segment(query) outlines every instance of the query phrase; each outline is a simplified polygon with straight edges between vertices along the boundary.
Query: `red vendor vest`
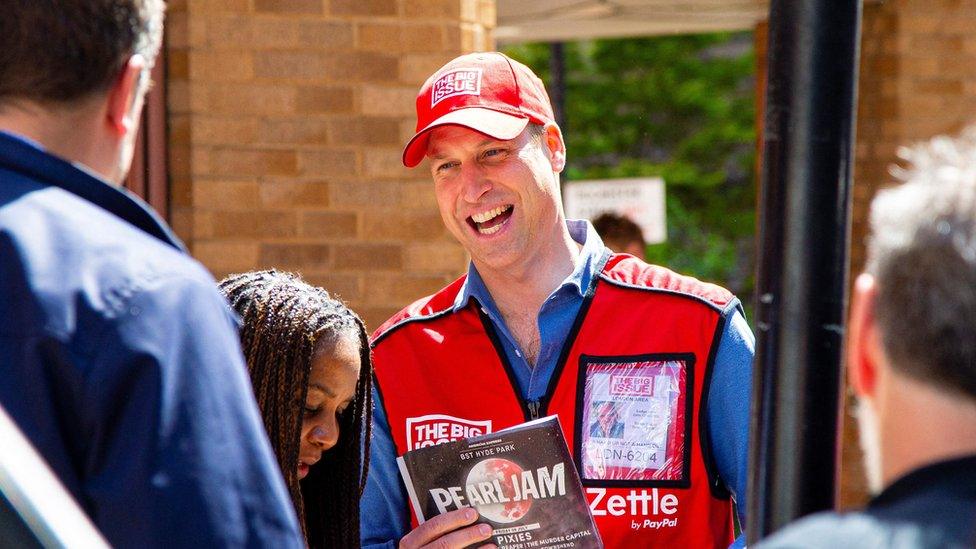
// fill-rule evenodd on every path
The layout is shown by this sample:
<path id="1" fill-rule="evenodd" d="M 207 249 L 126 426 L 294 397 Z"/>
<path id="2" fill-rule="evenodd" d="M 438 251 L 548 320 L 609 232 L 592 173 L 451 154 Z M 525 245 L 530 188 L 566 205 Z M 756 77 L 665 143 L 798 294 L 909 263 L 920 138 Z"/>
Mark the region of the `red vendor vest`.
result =
<path id="1" fill-rule="evenodd" d="M 727 547 L 733 539 L 732 503 L 711 461 L 703 412 L 712 362 L 728 316 L 739 302 L 726 290 L 623 255 L 613 255 L 591 282 L 543 399 L 528 404 L 519 395 L 514 375 L 491 323 L 474 300 L 455 313 L 452 306 L 465 278 L 403 309 L 373 334 L 376 382 L 398 455 L 415 448 L 490 432 L 545 415 L 558 414 L 604 543 L 608 548 L 655 547 L 696 548 Z"/>

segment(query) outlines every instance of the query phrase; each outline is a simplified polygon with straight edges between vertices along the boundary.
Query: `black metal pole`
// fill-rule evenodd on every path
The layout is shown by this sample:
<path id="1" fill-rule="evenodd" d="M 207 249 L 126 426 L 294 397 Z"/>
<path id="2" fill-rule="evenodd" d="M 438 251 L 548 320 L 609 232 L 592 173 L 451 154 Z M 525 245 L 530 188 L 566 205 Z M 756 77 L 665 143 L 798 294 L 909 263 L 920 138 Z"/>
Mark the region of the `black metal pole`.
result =
<path id="1" fill-rule="evenodd" d="M 768 74 L 761 177 L 760 260 L 757 277 L 757 350 L 755 363 L 747 529 L 748 540 L 755 541 L 804 514 L 834 507 L 839 441 L 841 358 L 846 303 L 850 202 L 861 0 L 772 0 L 769 19 Z"/>
<path id="2" fill-rule="evenodd" d="M 565 73 L 564 50 L 563 43 L 560 42 L 550 43 L 550 58 L 549 63 L 550 67 L 551 81 L 549 88 L 550 99 L 552 103 L 556 122 L 559 125 L 564 136 L 567 135 L 566 119 L 565 114 Z"/>

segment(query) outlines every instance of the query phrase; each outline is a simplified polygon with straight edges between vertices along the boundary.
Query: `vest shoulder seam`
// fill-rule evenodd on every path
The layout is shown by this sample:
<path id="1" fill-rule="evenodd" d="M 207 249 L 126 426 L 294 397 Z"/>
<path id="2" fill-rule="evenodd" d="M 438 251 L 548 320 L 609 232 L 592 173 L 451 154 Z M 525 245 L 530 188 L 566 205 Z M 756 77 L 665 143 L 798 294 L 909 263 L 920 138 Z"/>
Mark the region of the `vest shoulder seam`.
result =
<path id="1" fill-rule="evenodd" d="M 427 314 L 415 316 L 409 316 L 395 323 L 376 336 L 371 343 L 371 348 L 375 348 L 381 341 L 404 326 L 408 324 L 419 322 L 426 322 L 434 320 L 453 312 L 453 304 L 439 311 L 435 311 Z"/>
<path id="2" fill-rule="evenodd" d="M 670 289 L 639 285 L 621 281 L 612 278 L 603 273 L 599 274 L 600 279 L 615 286 L 623 288 L 662 294 L 685 298 L 701 303 L 717 313 L 724 316 L 731 310 L 735 309 L 738 299 L 734 297 L 727 303 L 721 305 L 701 296 L 691 293 Z"/>

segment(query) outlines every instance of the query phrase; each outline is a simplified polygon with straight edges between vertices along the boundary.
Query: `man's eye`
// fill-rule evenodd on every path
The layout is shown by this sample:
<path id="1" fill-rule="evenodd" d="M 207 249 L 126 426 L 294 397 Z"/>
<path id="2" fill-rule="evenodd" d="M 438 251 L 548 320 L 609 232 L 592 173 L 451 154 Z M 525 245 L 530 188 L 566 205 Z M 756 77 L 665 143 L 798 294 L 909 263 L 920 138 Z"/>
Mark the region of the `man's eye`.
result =
<path id="1" fill-rule="evenodd" d="M 305 405 L 304 410 L 306 416 L 311 417 L 317 415 L 323 409 L 320 407 L 312 407 L 306 406 Z"/>
<path id="2" fill-rule="evenodd" d="M 485 150 L 484 156 L 487 157 L 492 157 L 500 155 L 504 153 L 505 149 L 500 148 L 496 148 L 494 149 L 490 149 L 486 151 Z"/>
<path id="3" fill-rule="evenodd" d="M 457 166 L 459 164 L 456 162 L 447 162 L 437 166 L 436 171 L 441 172 L 442 172 Z"/>

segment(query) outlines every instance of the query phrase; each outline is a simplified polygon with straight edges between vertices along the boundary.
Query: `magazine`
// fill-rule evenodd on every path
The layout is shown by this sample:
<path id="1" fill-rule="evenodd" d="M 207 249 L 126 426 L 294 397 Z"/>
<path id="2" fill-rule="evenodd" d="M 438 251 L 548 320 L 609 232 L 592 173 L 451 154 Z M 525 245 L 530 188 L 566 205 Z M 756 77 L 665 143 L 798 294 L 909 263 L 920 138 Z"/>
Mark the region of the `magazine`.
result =
<path id="1" fill-rule="evenodd" d="M 479 522 L 490 524 L 494 530 L 492 541 L 501 549 L 587 549 L 603 547 L 557 417 L 550 416 L 492 433 L 409 451 L 397 460 L 415 513 L 420 523 L 439 514 L 466 507 L 474 507 L 480 514 Z"/>

